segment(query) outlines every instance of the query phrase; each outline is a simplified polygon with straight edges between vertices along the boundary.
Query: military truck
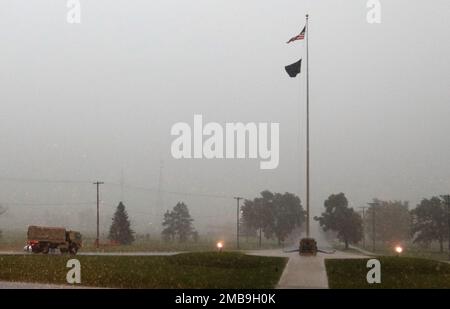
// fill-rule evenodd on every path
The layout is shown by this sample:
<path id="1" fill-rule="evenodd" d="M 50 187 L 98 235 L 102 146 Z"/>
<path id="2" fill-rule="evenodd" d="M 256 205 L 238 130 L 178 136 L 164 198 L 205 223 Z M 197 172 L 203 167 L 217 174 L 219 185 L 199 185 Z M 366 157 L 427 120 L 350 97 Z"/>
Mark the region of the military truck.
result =
<path id="1" fill-rule="evenodd" d="M 27 243 L 29 247 L 33 253 L 39 253 L 48 254 L 51 249 L 60 249 L 61 254 L 68 253 L 72 254 L 76 254 L 82 245 L 82 237 L 80 233 L 76 231 L 69 231 L 64 228 L 58 227 L 29 226 L 27 236 L 28 240 Z"/>

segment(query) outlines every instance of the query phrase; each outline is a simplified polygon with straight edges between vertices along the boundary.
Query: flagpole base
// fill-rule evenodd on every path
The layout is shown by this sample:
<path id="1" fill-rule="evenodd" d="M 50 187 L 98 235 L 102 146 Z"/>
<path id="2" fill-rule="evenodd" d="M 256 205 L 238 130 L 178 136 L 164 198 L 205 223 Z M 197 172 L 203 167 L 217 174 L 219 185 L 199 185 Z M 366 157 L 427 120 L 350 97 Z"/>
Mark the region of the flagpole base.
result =
<path id="1" fill-rule="evenodd" d="M 317 248 L 317 243 L 315 239 L 313 238 L 304 238 L 300 240 L 299 249 L 299 254 L 302 256 L 316 256 L 317 254 L 318 249 Z"/>

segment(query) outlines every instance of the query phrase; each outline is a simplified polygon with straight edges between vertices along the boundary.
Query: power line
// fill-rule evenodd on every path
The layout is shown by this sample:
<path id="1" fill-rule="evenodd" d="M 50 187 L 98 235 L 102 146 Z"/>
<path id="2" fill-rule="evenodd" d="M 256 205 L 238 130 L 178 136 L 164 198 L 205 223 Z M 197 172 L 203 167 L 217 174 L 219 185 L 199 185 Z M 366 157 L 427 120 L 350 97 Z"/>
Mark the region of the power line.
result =
<path id="1" fill-rule="evenodd" d="M 91 205 L 95 205 L 95 201 L 91 202 L 70 202 L 50 203 L 38 203 L 18 202 L 0 202 L 0 204 L 4 205 L 15 206 L 76 206 Z"/>
<path id="2" fill-rule="evenodd" d="M 205 193 L 187 192 L 179 191 L 161 190 L 158 188 L 153 188 L 149 187 L 137 186 L 125 185 L 124 183 L 108 182 L 104 182 L 104 184 L 109 185 L 120 186 L 121 188 L 125 188 L 144 191 L 169 194 L 177 195 L 190 196 L 206 197 L 211 198 L 218 198 L 229 199 L 234 197 L 231 195 L 211 194 Z M 14 182 L 27 183 L 36 183 L 59 184 L 91 184 L 91 181 L 70 180 L 58 179 L 45 179 L 29 178 L 7 177 L 0 177 L 0 181 Z"/>
<path id="3" fill-rule="evenodd" d="M 231 199 L 235 197 L 231 195 L 212 194 L 204 193 L 189 192 L 177 191 L 164 190 L 160 190 L 157 188 L 138 186 L 125 185 L 124 187 L 130 189 L 145 191 L 159 193 L 159 192 L 167 194 L 179 195 L 188 196 L 194 196 L 203 197 L 214 198 Z M 106 185 L 119 185 L 119 184 L 112 182 L 105 182 Z"/>
<path id="4" fill-rule="evenodd" d="M 70 180 L 64 180 L 58 179 L 60 180 L 52 179 L 47 179 L 27 178 L 6 177 L 0 177 L 0 181 L 14 182 L 31 183 L 47 183 L 52 184 L 56 183 L 67 184 L 89 184 L 92 182 L 88 181 Z"/>

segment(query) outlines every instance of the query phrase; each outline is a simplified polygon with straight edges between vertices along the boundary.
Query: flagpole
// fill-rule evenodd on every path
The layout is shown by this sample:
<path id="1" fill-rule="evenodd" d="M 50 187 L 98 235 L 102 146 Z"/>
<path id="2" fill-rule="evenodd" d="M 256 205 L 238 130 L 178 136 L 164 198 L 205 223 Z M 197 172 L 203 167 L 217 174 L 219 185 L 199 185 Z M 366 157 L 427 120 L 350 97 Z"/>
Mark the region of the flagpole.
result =
<path id="1" fill-rule="evenodd" d="M 310 172 L 309 167 L 310 163 L 309 152 L 309 14 L 306 14 L 306 56 L 307 60 L 306 85 L 306 112 L 307 116 L 306 125 L 307 126 L 306 131 L 306 211 L 307 215 L 306 222 L 306 235 L 308 239 L 310 235 L 310 178 Z"/>

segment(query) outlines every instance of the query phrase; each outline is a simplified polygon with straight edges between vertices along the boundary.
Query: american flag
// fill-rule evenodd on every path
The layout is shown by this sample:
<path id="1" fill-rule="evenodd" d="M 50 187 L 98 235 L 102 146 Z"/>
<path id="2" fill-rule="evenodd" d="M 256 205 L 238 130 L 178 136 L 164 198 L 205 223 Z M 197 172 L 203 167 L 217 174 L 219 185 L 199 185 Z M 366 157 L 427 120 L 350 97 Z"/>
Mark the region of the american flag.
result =
<path id="1" fill-rule="evenodd" d="M 287 44 L 297 40 L 303 40 L 305 38 L 306 26 L 305 26 L 299 35 L 292 37 L 287 43 Z"/>

